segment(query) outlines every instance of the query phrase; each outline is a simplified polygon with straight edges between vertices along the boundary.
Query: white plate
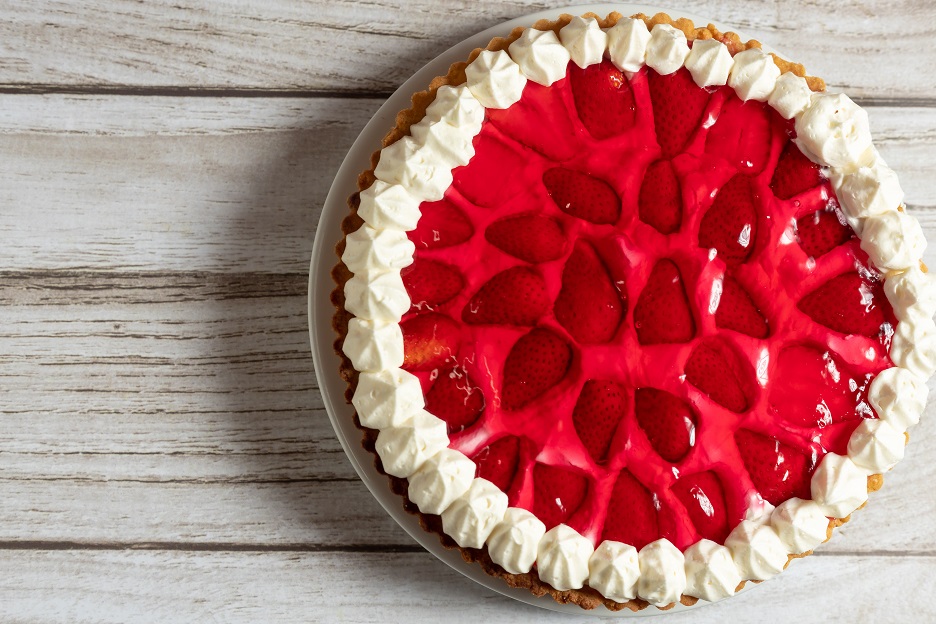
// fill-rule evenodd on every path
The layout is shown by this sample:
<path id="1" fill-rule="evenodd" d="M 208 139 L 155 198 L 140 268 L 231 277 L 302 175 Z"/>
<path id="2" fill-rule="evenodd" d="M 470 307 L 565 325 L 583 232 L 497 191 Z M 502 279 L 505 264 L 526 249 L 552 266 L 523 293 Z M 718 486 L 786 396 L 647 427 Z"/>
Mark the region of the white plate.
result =
<path id="1" fill-rule="evenodd" d="M 421 545 L 443 562 L 462 574 L 496 592 L 543 609 L 581 615 L 639 617 L 687 611 L 710 603 L 699 601 L 694 608 L 678 604 L 671 610 L 661 611 L 652 607 L 636 613 L 626 610 L 614 613 L 602 608 L 588 612 L 575 605 L 560 605 L 548 597 L 536 598 L 528 590 L 511 588 L 502 580 L 489 576 L 476 564 L 467 566 L 458 551 L 447 550 L 440 543 L 437 535 L 427 533 L 420 527 L 417 518 L 403 511 L 400 497 L 390 491 L 387 478 L 375 469 L 373 456 L 361 447 L 361 433 L 353 423 L 353 409 L 345 400 L 346 383 L 338 375 L 340 360 L 332 348 L 336 337 L 332 327 L 333 307 L 329 299 L 334 286 L 330 273 L 337 260 L 334 250 L 342 236 L 340 224 L 348 213 L 347 198 L 357 190 L 357 175 L 370 167 L 370 155 L 380 147 L 383 136 L 394 126 L 397 112 L 409 107 L 412 94 L 426 89 L 434 77 L 446 74 L 451 64 L 466 59 L 473 49 L 485 46 L 494 37 L 507 35 L 514 27 L 529 26 L 540 19 L 556 19 L 561 13 L 580 14 L 591 12 L 603 16 L 615 10 L 626 16 L 641 13 L 652 15 L 662 11 L 678 17 L 693 19 L 698 26 L 712 23 L 721 30 L 737 30 L 694 15 L 647 5 L 627 4 L 587 4 L 539 12 L 504 22 L 464 40 L 443 53 L 419 70 L 390 96 L 364 128 L 344 159 L 327 196 L 315 236 L 309 281 L 309 318 L 314 367 L 326 410 L 343 449 L 366 486 L 391 517 Z"/>

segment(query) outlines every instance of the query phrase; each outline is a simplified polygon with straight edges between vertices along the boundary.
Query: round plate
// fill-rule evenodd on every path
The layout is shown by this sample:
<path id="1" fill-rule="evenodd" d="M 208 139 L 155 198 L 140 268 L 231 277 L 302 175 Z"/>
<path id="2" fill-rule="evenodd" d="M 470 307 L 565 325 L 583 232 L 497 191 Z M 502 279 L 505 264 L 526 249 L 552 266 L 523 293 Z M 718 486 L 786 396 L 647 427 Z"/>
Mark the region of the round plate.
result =
<path id="1" fill-rule="evenodd" d="M 699 600 L 693 608 L 679 604 L 666 612 L 651 607 L 635 613 L 628 610 L 610 612 L 603 608 L 587 611 L 575 605 L 561 605 L 547 597 L 537 598 L 527 590 L 509 587 L 503 580 L 489 576 L 479 565 L 467 565 L 458 551 L 444 548 L 436 535 L 425 532 L 416 517 L 405 512 L 399 496 L 390 491 L 387 477 L 376 470 L 373 456 L 361 446 L 361 433 L 353 422 L 353 407 L 345 401 L 346 382 L 338 375 L 340 360 L 333 347 L 336 336 L 331 324 L 334 310 L 329 297 L 335 286 L 330 273 L 337 260 L 334 250 L 342 237 L 340 224 L 348 213 L 347 198 L 357 191 L 357 174 L 370 168 L 370 155 L 380 147 L 382 138 L 394 126 L 397 113 L 409 107 L 412 94 L 426 89 L 434 77 L 446 74 L 451 64 L 466 59 L 473 49 L 486 46 L 493 37 L 508 35 L 514 27 L 526 27 L 541 19 L 555 20 L 562 12 L 576 15 L 592 12 L 601 16 L 616 11 L 624 15 L 675 12 L 649 5 L 604 3 L 580 5 L 534 13 L 505 22 L 470 37 L 447 50 L 423 67 L 397 89 L 378 110 L 355 141 L 339 169 L 325 201 L 314 241 L 309 284 L 309 321 L 314 367 L 326 410 L 339 441 L 356 471 L 372 494 L 394 520 L 421 545 L 443 562 L 467 577 L 496 592 L 525 603 L 548 610 L 580 615 L 639 617 L 681 612 L 711 603 Z M 736 30 L 706 19 L 679 11 L 677 17 L 686 17 L 700 24 L 713 23 L 720 31 Z M 747 582 L 747 589 L 755 585 Z"/>

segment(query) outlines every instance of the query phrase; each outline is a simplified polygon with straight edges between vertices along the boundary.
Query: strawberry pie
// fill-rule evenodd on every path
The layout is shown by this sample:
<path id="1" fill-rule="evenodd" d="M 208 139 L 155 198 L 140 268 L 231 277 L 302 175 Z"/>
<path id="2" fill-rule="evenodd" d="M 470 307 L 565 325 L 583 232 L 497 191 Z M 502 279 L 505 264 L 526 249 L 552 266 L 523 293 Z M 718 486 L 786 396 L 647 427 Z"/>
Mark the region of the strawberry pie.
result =
<path id="1" fill-rule="evenodd" d="M 737 36 L 664 16 L 610 16 L 561 17 L 495 40 L 412 99 L 352 197 L 335 278 L 337 344 L 365 445 L 424 527 L 505 582 L 587 608 L 660 608 L 730 597 L 748 581 L 766 580 L 821 543 L 883 483 L 881 475 L 903 457 L 907 429 L 918 422 L 936 364 L 936 288 L 921 262 L 925 241 L 919 223 L 905 211 L 898 179 L 873 147 L 866 114 L 845 95 L 826 93 L 822 81 Z"/>

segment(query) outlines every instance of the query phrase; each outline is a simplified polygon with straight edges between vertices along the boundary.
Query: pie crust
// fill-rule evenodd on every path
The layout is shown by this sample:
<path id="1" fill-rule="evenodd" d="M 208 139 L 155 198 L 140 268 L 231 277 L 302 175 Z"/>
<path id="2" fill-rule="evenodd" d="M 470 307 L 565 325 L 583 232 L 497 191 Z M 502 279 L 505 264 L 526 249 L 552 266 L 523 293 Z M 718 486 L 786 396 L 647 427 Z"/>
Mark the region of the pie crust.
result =
<path id="1" fill-rule="evenodd" d="M 587 585 L 579 589 L 560 591 L 540 579 L 535 567 L 528 573 L 511 574 L 491 559 L 486 546 L 481 548 L 461 548 L 443 529 L 440 515 L 421 513 L 408 496 L 408 480 L 387 474 L 375 448 L 378 431 L 362 425 L 359 416 L 355 414 L 355 424 L 362 431 L 362 446 L 374 455 L 376 468 L 388 477 L 391 490 L 402 497 L 405 511 L 418 516 L 425 531 L 436 533 L 445 547 L 458 549 L 467 563 L 477 562 L 490 576 L 502 578 L 509 586 L 527 589 L 536 596 L 549 595 L 558 603 L 573 603 L 585 609 L 593 609 L 601 605 L 612 611 L 627 609 L 638 611 L 651 605 L 640 597 L 621 603 L 607 598 Z M 466 83 L 466 66 L 476 59 L 483 50 L 475 49 L 466 61 L 453 64 L 446 75 L 432 79 L 428 90 L 413 94 L 411 107 L 398 113 L 395 125 L 382 140 L 383 148 L 391 145 L 409 134 L 410 127 L 423 119 L 439 88 L 446 85 L 454 86 Z M 336 332 L 335 351 L 341 358 L 340 374 L 348 384 L 346 398 L 350 403 L 356 389 L 359 375 L 343 348 L 352 314 L 345 309 L 345 284 L 354 276 L 341 259 L 346 247 L 346 237 L 336 248 L 339 260 L 332 272 L 336 287 L 331 296 L 336 310 L 332 324 Z M 748 49 L 761 47 L 760 43 L 754 40 L 743 42 L 734 32 L 722 33 L 712 25 L 697 29 L 689 19 L 674 19 L 663 13 L 650 17 L 639 13 L 633 17 L 644 21 L 649 29 L 659 24 L 670 25 L 683 32 L 689 41 L 712 39 L 723 42 L 733 56 Z M 806 76 L 802 66 L 772 55 L 775 63 L 782 73 L 791 73 L 805 78 L 811 90 L 819 92 L 826 88 L 822 79 Z M 365 222 L 358 213 L 360 194 L 355 192 L 348 200 L 350 212 L 341 225 L 345 237 L 359 229 Z M 371 156 L 371 167 L 358 176 L 358 187 L 362 192 L 376 181 L 375 173 L 380 157 L 379 149 Z M 554 21 L 539 20 L 531 28 L 542 31 L 550 30 L 557 33 L 574 18 L 570 15 L 563 15 Z M 516 28 L 506 38 L 494 38 L 485 49 L 492 51 L 506 50 L 526 29 Z M 610 28 L 626 16 L 611 12 L 606 18 L 587 13 L 581 17 L 596 19 L 602 29 Z M 871 474 L 867 479 L 867 492 L 877 491 L 883 484 L 882 474 Z M 833 529 L 847 522 L 851 516 L 833 518 L 828 521 L 826 539 L 831 537 Z M 679 601 L 689 607 L 700 599 L 683 594 Z M 812 550 L 790 556 L 787 561 L 810 554 Z M 659 609 L 672 609 L 672 603 Z M 739 591 L 747 581 L 741 581 Z"/>

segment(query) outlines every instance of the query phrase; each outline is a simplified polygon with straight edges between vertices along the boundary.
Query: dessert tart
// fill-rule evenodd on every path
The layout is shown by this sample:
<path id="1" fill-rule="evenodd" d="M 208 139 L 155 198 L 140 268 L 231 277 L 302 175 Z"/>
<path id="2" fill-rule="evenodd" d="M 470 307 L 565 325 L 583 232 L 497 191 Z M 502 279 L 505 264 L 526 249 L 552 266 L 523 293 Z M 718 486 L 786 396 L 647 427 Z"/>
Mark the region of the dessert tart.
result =
<path id="1" fill-rule="evenodd" d="M 746 582 L 766 580 L 831 536 L 903 456 L 907 429 L 917 423 L 927 398 L 926 380 L 936 371 L 936 286 L 920 261 L 926 243 L 919 223 L 904 210 L 899 182 L 872 145 L 866 113 L 844 95 L 825 93 L 823 82 L 749 41 L 665 15 L 611 15 L 564 16 L 497 38 L 430 84 L 398 118 L 351 199 L 335 271 L 336 346 L 364 445 L 424 528 L 508 584 L 588 608 L 631 609 L 718 600 L 735 594 Z"/>

